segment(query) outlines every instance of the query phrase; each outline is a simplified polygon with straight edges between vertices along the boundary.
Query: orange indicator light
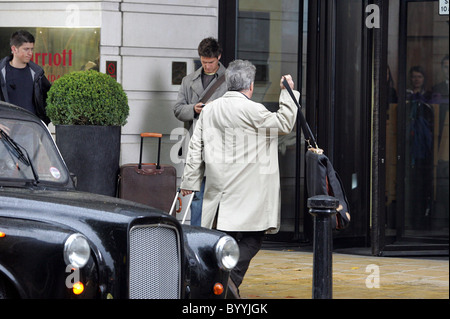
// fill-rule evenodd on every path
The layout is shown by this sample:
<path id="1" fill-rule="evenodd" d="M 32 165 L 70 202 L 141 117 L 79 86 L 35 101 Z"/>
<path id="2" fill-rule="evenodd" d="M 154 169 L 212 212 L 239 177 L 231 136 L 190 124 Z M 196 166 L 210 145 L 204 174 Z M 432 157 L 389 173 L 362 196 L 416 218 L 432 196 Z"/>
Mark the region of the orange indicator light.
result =
<path id="1" fill-rule="evenodd" d="M 0 238 L 2 238 L 6 236 L 6 234 L 5 233 L 0 231 Z"/>
<path id="2" fill-rule="evenodd" d="M 72 288 L 74 294 L 76 295 L 80 295 L 84 290 L 84 286 L 81 282 L 77 282 L 76 284 L 75 282 Z"/>
<path id="3" fill-rule="evenodd" d="M 213 290 L 215 295 L 221 295 L 223 293 L 224 289 L 223 285 L 220 283 L 216 283 L 214 286 Z"/>

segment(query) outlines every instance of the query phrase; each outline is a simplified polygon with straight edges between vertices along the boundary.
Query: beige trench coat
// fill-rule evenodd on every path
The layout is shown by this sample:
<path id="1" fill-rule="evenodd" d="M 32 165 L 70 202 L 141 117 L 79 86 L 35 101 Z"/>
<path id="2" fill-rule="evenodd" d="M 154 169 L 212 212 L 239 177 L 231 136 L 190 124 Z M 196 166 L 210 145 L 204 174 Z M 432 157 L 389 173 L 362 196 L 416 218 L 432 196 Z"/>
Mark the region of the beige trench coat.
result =
<path id="1" fill-rule="evenodd" d="M 212 228 L 216 217 L 216 228 L 225 231 L 266 231 L 274 234 L 279 230 L 280 216 L 280 180 L 278 166 L 278 135 L 287 134 L 293 129 L 296 120 L 297 108 L 284 88 L 280 95 L 280 109 L 274 113 L 267 110 L 262 104 L 254 102 L 241 93 L 232 91 L 228 92 L 222 97 L 206 105 L 202 111 L 190 142 L 181 187 L 183 189 L 199 191 L 203 177 L 206 176 L 206 180 L 202 214 L 202 227 Z M 299 92 L 293 91 L 298 99 Z"/>

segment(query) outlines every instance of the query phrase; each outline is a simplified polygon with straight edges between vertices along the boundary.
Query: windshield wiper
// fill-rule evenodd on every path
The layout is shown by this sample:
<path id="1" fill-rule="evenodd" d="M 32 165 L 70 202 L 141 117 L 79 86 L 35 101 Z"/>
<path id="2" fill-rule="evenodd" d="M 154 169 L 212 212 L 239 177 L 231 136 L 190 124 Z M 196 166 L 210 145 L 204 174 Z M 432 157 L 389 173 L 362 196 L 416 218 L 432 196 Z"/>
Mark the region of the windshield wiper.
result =
<path id="1" fill-rule="evenodd" d="M 0 130 L 0 138 L 8 151 L 14 156 L 22 163 L 28 167 L 30 167 L 35 181 L 35 184 L 39 183 L 39 177 L 37 173 L 26 149 L 12 139 L 6 132 L 1 129 Z"/>
<path id="2" fill-rule="evenodd" d="M 5 146 L 9 151 L 12 154 L 20 161 L 27 166 L 30 166 L 30 161 L 25 156 L 21 150 L 18 144 L 5 132 L 1 129 L 0 130 L 0 135 L 3 142 Z"/>

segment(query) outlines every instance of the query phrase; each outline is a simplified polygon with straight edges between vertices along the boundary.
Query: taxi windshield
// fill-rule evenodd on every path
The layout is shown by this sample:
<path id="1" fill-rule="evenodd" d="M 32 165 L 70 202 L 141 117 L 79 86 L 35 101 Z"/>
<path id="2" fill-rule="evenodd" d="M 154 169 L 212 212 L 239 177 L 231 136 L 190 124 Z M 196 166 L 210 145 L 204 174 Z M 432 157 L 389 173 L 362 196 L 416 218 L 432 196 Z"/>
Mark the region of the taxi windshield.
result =
<path id="1" fill-rule="evenodd" d="M 69 176 L 50 135 L 38 123 L 11 119 L 6 119 L 0 118 L 0 181 L 20 181 L 33 182 L 33 184 L 46 183 L 67 183 Z"/>

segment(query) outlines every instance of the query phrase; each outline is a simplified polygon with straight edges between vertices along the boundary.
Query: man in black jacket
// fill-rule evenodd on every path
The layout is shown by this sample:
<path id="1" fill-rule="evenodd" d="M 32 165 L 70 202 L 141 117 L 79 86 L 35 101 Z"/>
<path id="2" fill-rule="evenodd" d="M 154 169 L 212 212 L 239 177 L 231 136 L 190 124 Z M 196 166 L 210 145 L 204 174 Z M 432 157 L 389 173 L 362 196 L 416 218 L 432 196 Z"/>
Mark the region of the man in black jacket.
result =
<path id="1" fill-rule="evenodd" d="M 43 69 L 32 61 L 35 38 L 27 31 L 21 30 L 13 33 L 10 40 L 12 55 L 4 58 L 0 61 L 0 98 L 1 100 L 21 107 L 37 115 L 44 123 L 49 124 L 50 120 L 46 115 L 46 103 L 47 93 L 51 86 L 51 84 L 45 76 Z"/>

